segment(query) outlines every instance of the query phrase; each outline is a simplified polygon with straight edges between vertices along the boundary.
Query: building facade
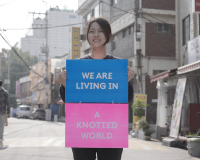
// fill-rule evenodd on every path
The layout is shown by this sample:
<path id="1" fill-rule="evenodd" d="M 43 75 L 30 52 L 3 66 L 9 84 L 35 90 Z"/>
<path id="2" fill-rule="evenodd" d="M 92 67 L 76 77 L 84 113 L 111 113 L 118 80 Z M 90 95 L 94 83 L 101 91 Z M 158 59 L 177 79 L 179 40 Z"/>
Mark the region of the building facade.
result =
<path id="1" fill-rule="evenodd" d="M 200 31 L 199 27 L 200 27 L 199 23 L 199 19 L 200 17 L 198 13 L 193 13 L 192 10 L 192 1 L 190 0 L 176 0 L 176 30 L 177 34 L 176 35 L 176 50 L 177 62 L 178 66 L 177 67 L 183 66 L 187 64 L 188 64 L 188 47 L 187 42 L 195 38 L 200 35 Z"/>
<path id="2" fill-rule="evenodd" d="M 150 77 L 162 71 L 171 69 L 176 68 L 175 33 L 175 0 L 170 0 L 166 1 L 162 0 L 139 0 L 140 8 L 140 12 L 142 16 L 139 20 L 141 27 L 141 38 L 142 60 L 142 86 L 143 94 L 147 94 L 147 102 L 150 106 L 147 108 L 146 115 L 146 120 L 155 131 L 156 118 L 157 102 L 157 96 L 156 83 L 150 83 Z M 122 0 L 124 1 L 116 0 L 105 0 L 104 2 L 100 2 L 96 0 L 86 0 L 84 1 L 80 1 L 78 12 L 79 15 L 83 17 L 83 24 L 82 28 L 83 34 L 86 34 L 86 27 L 89 20 L 93 17 L 103 16 L 110 22 L 112 30 L 112 41 L 106 47 L 106 52 L 115 56 L 125 59 L 129 59 L 129 65 L 135 69 L 136 75 L 132 82 L 134 87 L 135 93 L 139 93 L 137 81 L 137 69 L 136 42 L 136 38 L 135 15 L 134 11 L 135 5 L 135 0 Z M 81 52 L 82 56 L 92 52 L 90 46 L 86 40 L 82 40 L 82 45 Z M 133 119 L 132 110 L 129 104 L 129 126 L 132 126 Z"/>
<path id="3" fill-rule="evenodd" d="M 74 10 L 61 9 L 57 8 L 50 8 L 48 12 L 48 35 L 47 37 L 46 35 L 46 19 L 37 18 L 33 20 L 32 28 L 45 28 L 43 29 L 33 29 L 33 35 L 31 36 L 26 36 L 25 38 L 21 38 L 21 47 L 22 51 L 29 51 L 31 55 L 34 55 L 38 57 L 40 61 L 41 61 L 45 60 L 45 56 L 41 52 L 40 47 L 45 46 L 46 44 L 46 36 L 48 41 L 49 51 L 49 57 L 53 57 L 60 56 L 71 53 L 71 34 L 72 27 L 77 27 L 81 28 L 82 18 L 79 16 L 77 14 Z"/>

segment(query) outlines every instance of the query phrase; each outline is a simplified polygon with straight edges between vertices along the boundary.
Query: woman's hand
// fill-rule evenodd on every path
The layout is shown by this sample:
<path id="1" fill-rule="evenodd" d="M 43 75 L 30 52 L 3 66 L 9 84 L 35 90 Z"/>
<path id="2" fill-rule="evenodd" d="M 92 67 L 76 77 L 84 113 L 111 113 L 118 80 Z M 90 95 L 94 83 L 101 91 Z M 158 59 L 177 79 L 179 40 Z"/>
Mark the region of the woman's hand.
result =
<path id="1" fill-rule="evenodd" d="M 128 83 L 133 77 L 134 79 L 135 72 L 134 74 L 134 69 L 132 67 L 128 66 L 127 69 L 128 79 Z"/>
<path id="2" fill-rule="evenodd" d="M 65 87 L 66 83 L 67 75 L 67 71 L 66 70 L 61 72 L 60 72 L 58 77 L 60 84 L 64 85 L 62 86 Z"/>

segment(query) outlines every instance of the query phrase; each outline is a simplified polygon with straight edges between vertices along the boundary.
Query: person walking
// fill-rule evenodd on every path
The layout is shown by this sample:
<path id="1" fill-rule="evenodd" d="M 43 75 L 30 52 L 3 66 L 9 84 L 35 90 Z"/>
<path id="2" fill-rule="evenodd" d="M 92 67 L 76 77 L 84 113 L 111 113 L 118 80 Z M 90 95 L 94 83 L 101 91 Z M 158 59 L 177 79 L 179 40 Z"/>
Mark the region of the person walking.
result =
<path id="1" fill-rule="evenodd" d="M 100 59 L 104 60 L 109 59 L 120 59 L 112 55 L 107 54 L 105 48 L 106 44 L 110 42 L 112 37 L 112 33 L 110 24 L 109 23 L 106 19 L 102 17 L 97 17 L 99 18 L 92 18 L 89 23 L 88 23 L 86 32 L 87 40 L 89 43 L 92 49 L 92 53 L 83 57 L 79 58 L 82 59 Z M 123 148 L 72 148 L 72 149 L 74 160 L 95 160 L 97 154 L 97 159 L 100 160 L 121 160 L 122 152 L 123 152 Z M 134 79 L 134 70 L 133 68 L 128 66 L 127 68 L 128 80 L 127 84 L 128 86 L 128 101 L 130 102 L 133 98 L 133 87 L 130 81 L 133 77 Z M 62 98 L 63 101 L 65 101 L 65 85 L 67 77 L 67 71 L 64 71 L 59 74 L 59 80 L 61 84 L 60 89 L 60 94 Z"/>
<path id="2" fill-rule="evenodd" d="M 10 113 L 9 99 L 8 92 L 2 87 L 3 85 L 3 83 L 0 79 L 0 149 L 6 148 L 5 147 L 3 143 L 4 138 L 3 140 L 4 127 L 6 118 L 6 115 L 7 117 Z M 6 108 L 7 106 L 7 110 Z"/>

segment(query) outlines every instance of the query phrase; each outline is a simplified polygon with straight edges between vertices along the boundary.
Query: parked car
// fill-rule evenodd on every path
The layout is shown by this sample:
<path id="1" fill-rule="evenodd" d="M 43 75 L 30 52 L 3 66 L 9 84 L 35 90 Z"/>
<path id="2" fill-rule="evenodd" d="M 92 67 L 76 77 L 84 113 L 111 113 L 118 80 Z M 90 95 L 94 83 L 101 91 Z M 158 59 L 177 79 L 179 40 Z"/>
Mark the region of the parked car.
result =
<path id="1" fill-rule="evenodd" d="M 20 105 L 17 112 L 16 111 L 17 118 L 29 118 L 31 107 L 29 106 L 24 105 Z"/>
<path id="2" fill-rule="evenodd" d="M 33 119 L 32 120 L 36 119 L 45 120 L 45 110 L 43 109 L 34 109 L 30 114 L 29 119 Z"/>

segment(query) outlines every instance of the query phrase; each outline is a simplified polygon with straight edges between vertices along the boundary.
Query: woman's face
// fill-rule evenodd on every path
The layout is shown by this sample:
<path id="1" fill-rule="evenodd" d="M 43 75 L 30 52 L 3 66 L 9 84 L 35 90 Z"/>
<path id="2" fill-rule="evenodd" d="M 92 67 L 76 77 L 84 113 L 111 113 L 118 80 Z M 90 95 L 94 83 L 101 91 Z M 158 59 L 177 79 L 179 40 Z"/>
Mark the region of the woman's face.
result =
<path id="1" fill-rule="evenodd" d="M 106 38 L 103 31 L 97 22 L 93 22 L 90 27 L 88 34 L 88 40 L 90 44 L 93 48 L 102 47 L 103 47 L 104 43 L 106 42 Z"/>

